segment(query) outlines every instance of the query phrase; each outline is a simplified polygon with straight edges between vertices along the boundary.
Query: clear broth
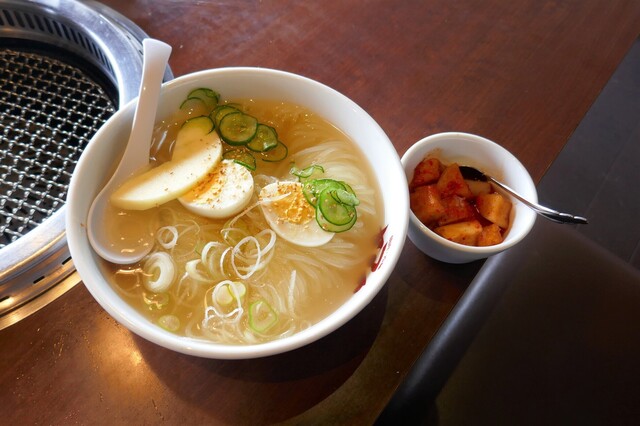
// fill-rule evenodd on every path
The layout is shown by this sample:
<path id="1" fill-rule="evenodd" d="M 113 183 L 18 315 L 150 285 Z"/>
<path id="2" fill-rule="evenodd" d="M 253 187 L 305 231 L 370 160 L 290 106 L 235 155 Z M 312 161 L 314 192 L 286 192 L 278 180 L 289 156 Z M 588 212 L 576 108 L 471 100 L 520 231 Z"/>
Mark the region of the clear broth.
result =
<path id="1" fill-rule="evenodd" d="M 219 234 L 229 220 L 215 220 L 196 216 L 174 201 L 137 215 L 140 226 L 148 226 L 151 233 L 166 225 L 176 225 L 185 232 L 172 251 L 177 273 L 177 280 L 166 293 L 158 294 L 148 291 L 143 284 L 143 263 L 125 266 L 104 264 L 115 290 L 132 306 L 152 322 L 157 323 L 167 314 L 179 318 L 179 327 L 170 329 L 176 334 L 228 344 L 254 344 L 288 336 L 310 326 L 329 315 L 349 298 L 361 285 L 376 256 L 378 238 L 383 222 L 381 199 L 373 171 L 360 150 L 344 133 L 322 118 L 300 106 L 272 101 L 241 100 L 233 103 L 241 105 L 243 110 L 276 129 L 280 140 L 287 145 L 290 154 L 283 161 L 271 163 L 258 160 L 254 176 L 263 175 L 276 177 L 280 180 L 297 180 L 289 172 L 292 160 L 300 168 L 316 163 L 325 166 L 325 177 L 343 180 L 351 185 L 360 200 L 357 223 L 351 230 L 336 235 L 330 243 L 316 248 L 303 248 L 277 238 L 271 262 L 259 273 L 243 281 L 229 267 L 223 275 L 210 273 L 211 282 L 185 278 L 186 263 L 199 258 L 207 241 L 225 241 Z M 231 323 L 208 317 L 212 287 L 224 278 L 243 283 L 248 291 L 242 299 L 241 314 Z M 200 111 L 180 112 L 156 126 L 152 151 L 152 161 L 162 162 L 170 159 L 172 146 L 179 126 L 189 117 L 200 115 Z M 249 305 L 257 299 L 267 299 L 278 316 L 276 324 L 266 330 L 257 331 L 249 326 Z M 235 224 L 256 235 L 266 223 L 260 220 L 260 207 L 255 208 Z M 117 211 L 106 225 L 112 233 L 120 232 L 122 221 L 132 219 L 127 211 Z M 201 271 L 207 272 L 207 268 L 201 265 Z"/>

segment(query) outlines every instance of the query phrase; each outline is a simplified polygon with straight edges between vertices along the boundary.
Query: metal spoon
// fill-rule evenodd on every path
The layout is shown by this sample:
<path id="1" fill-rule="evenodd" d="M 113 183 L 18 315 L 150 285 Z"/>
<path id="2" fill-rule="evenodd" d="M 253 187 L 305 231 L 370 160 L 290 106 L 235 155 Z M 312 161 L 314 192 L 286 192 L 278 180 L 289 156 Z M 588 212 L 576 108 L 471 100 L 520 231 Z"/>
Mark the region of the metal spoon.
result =
<path id="1" fill-rule="evenodd" d="M 87 223 L 88 237 L 93 248 L 100 257 L 113 263 L 126 264 L 135 263 L 141 259 L 150 251 L 152 243 L 140 244 L 128 250 L 121 250 L 114 247 L 113 235 L 105 231 L 105 218 L 110 207 L 109 198 L 115 189 L 128 177 L 136 171 L 148 165 L 151 140 L 162 81 L 171 51 L 171 46 L 158 40 L 148 38 L 143 41 L 143 67 L 139 95 L 131 130 L 124 154 L 117 169 L 111 178 L 94 200 L 89 211 Z M 142 234 L 139 241 L 143 241 L 146 237 Z"/>
<path id="2" fill-rule="evenodd" d="M 511 188 L 492 177 L 470 166 L 460 166 L 460 171 L 465 179 L 485 182 L 490 181 L 529 207 L 542 216 L 552 221 L 560 223 L 564 223 L 587 224 L 588 222 L 586 218 L 556 211 L 547 207 L 542 206 L 536 203 L 529 201 L 524 198 Z"/>

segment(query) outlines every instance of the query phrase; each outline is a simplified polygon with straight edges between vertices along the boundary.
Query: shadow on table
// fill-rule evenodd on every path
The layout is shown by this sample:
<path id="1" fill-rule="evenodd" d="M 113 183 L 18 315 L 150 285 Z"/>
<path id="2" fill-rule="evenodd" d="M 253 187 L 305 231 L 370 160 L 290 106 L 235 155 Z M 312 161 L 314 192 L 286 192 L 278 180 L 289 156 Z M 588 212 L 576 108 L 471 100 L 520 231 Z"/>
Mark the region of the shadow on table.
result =
<path id="1" fill-rule="evenodd" d="M 331 334 L 312 344 L 284 354 L 249 360 L 213 360 L 183 355 L 158 347 L 137 336 L 136 342 L 145 360 L 165 385 L 180 398 L 197 407 L 189 421 L 198 421 L 197 413 L 203 412 L 203 419 L 215 418 L 226 424 L 269 424 L 290 419 L 322 401 L 342 385 L 358 367 L 369 351 L 380 329 L 387 301 L 387 291 L 386 286 L 359 315 Z"/>
<path id="2" fill-rule="evenodd" d="M 378 424 L 397 424 L 402 421 L 414 424 L 618 424 L 640 420 L 640 273 L 630 266 L 568 227 L 539 219 L 531 234 L 518 246 L 488 260 L 396 393 L 378 420 Z"/>

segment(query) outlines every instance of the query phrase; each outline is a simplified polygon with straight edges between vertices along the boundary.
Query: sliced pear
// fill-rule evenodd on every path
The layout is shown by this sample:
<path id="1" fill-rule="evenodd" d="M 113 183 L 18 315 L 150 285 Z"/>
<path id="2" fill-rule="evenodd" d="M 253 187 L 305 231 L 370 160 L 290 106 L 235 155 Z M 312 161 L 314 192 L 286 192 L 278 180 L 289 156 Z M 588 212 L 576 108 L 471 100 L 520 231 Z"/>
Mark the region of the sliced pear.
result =
<path id="1" fill-rule="evenodd" d="M 111 196 L 110 201 L 117 207 L 130 210 L 145 210 L 162 204 L 182 196 L 189 191 L 203 179 L 220 163 L 222 155 L 222 146 L 217 132 L 213 131 L 213 122 L 207 117 L 197 117 L 186 122 L 178 132 L 171 160 L 140 174 L 133 176 L 117 189 Z"/>

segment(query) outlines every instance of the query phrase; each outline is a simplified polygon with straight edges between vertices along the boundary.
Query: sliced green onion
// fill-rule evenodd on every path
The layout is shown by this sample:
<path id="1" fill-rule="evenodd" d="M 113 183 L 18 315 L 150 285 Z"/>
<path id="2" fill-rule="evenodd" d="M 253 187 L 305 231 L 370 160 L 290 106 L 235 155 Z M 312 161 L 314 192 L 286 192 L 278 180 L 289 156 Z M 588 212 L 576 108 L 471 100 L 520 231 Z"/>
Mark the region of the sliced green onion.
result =
<path id="1" fill-rule="evenodd" d="M 340 203 L 345 205 L 352 206 L 356 206 L 360 204 L 359 200 L 355 194 L 346 190 L 341 189 L 337 189 L 331 193 L 335 200 Z"/>
<path id="2" fill-rule="evenodd" d="M 315 207 L 317 204 L 318 195 L 326 189 L 335 190 L 339 189 L 346 190 L 346 188 L 341 182 L 331 179 L 315 179 L 307 181 L 303 184 L 303 193 L 305 197 L 310 204 Z"/>
<path id="3" fill-rule="evenodd" d="M 343 187 L 344 185 L 345 190 L 349 192 L 355 196 L 355 192 L 354 191 L 350 185 L 343 181 L 340 181 Z"/>
<path id="4" fill-rule="evenodd" d="M 168 331 L 172 332 L 176 332 L 180 327 L 180 320 L 177 316 L 173 315 L 162 315 L 158 320 L 158 325 L 162 328 Z"/>
<path id="5" fill-rule="evenodd" d="M 290 174 L 298 177 L 301 181 L 308 178 L 312 176 L 313 173 L 317 171 L 323 173 L 324 173 L 324 168 L 319 165 L 312 165 L 307 167 L 303 169 L 299 169 L 293 164 L 290 170 Z"/>
<path id="6" fill-rule="evenodd" d="M 259 300 L 252 303 L 249 308 L 249 324 L 250 328 L 257 332 L 262 333 L 266 331 L 270 328 L 275 325 L 278 319 L 278 316 L 275 310 L 264 300 Z"/>
<path id="7" fill-rule="evenodd" d="M 305 197 L 310 204 L 316 208 L 316 220 L 320 227 L 326 231 L 338 233 L 351 229 L 357 220 L 357 213 L 355 208 L 360 202 L 352 188 L 345 182 L 327 178 L 320 179 L 311 179 L 304 181 L 302 190 Z M 311 170 L 311 175 L 315 170 L 313 165 L 305 169 L 299 170 L 294 167 L 291 168 L 291 173 L 297 176 L 307 176 Z"/>
<path id="8" fill-rule="evenodd" d="M 237 163 L 245 167 L 251 171 L 254 171 L 256 168 L 256 162 L 255 158 L 249 151 L 242 148 L 232 149 L 224 152 L 222 158 L 225 159 L 232 160 Z"/>

